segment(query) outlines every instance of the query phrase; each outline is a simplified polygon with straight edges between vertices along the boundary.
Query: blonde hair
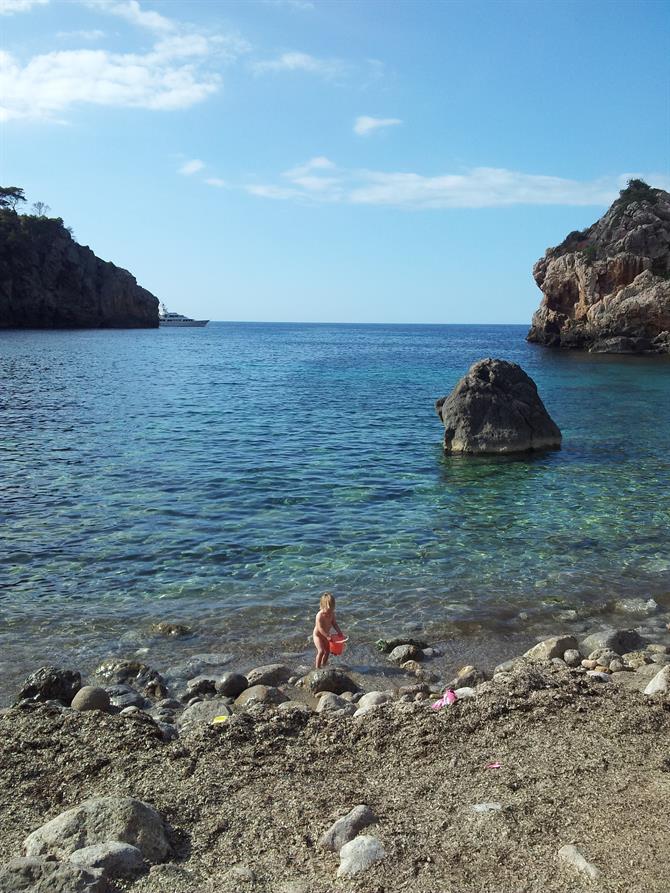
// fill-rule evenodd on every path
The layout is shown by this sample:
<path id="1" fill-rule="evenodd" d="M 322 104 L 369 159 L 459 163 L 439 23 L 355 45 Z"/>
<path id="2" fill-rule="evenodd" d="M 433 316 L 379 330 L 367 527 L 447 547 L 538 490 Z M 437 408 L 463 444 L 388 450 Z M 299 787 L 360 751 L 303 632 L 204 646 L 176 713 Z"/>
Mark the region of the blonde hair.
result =
<path id="1" fill-rule="evenodd" d="M 325 592 L 320 598 L 320 609 L 325 611 L 332 612 L 335 607 L 335 598 L 331 592 Z"/>

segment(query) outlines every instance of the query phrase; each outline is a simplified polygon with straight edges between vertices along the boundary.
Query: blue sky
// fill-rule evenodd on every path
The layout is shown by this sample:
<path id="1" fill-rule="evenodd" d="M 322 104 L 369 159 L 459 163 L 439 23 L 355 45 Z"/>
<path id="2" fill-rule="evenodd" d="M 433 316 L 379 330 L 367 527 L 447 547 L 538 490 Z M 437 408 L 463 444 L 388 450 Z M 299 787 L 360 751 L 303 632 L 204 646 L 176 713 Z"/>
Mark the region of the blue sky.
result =
<path id="1" fill-rule="evenodd" d="M 172 309 L 211 319 L 362 322 L 527 323 L 541 298 L 530 273 L 535 260 L 572 230 L 587 226 L 600 216 L 630 175 L 642 176 L 653 185 L 670 188 L 670 7 L 664 2 L 383 2 L 336 0 L 240 0 L 236 2 L 99 0 L 0 0 L 0 180 L 23 187 L 30 201 L 44 200 L 98 255 L 126 268 Z"/>

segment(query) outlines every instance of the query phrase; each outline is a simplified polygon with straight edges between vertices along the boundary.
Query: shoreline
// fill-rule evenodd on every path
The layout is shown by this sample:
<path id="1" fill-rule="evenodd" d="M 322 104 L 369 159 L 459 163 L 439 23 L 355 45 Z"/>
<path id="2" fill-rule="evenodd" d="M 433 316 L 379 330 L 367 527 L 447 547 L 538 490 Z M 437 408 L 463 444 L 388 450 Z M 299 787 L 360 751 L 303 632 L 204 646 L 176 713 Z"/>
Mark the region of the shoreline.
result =
<path id="1" fill-rule="evenodd" d="M 105 890 L 162 893 L 257 890 L 279 893 L 329 893 L 333 889 L 355 889 L 363 893 L 410 888 L 427 893 L 454 891 L 566 891 L 581 889 L 580 870 L 565 859 L 571 845 L 600 872 L 600 890 L 629 892 L 632 877 L 649 893 L 666 893 L 667 877 L 662 853 L 670 844 L 667 823 L 657 821 L 670 792 L 667 757 L 670 713 L 670 616 L 660 610 L 654 613 L 657 633 L 652 642 L 630 628 L 595 631 L 580 641 L 559 634 L 487 673 L 472 665 L 448 680 L 438 673 L 440 657 L 429 641 L 406 642 L 378 658 L 384 677 L 363 666 L 334 664 L 316 673 L 293 663 L 258 667 L 241 683 L 233 665 L 217 666 L 202 658 L 185 660 L 181 679 L 146 666 L 110 661 L 90 683 L 108 688 L 116 707 L 77 710 L 51 697 L 0 711 L 0 748 L 0 860 L 15 867 L 4 878 L 15 876 L 24 838 L 43 823 L 95 796 L 133 796 L 151 805 L 168 825 L 169 856 L 144 862 L 134 881 L 99 875 Z M 317 842 L 334 822 L 362 803 L 374 813 L 374 823 L 358 837 L 375 837 L 385 855 L 355 878 L 355 888 L 336 883 L 337 855 Z M 430 706 L 448 683 L 457 690 L 457 702 L 434 711 Z M 668 681 L 656 694 L 643 694 L 653 679 Z M 41 695 L 53 695 L 62 678 L 48 681 Z M 59 854 L 58 870 L 71 870 L 70 857 Z"/>
<path id="2" fill-rule="evenodd" d="M 522 652 L 541 639 L 557 634 L 585 637 L 589 631 L 606 626 L 627 626 L 639 629 L 647 636 L 653 635 L 653 624 L 660 628 L 663 617 L 670 622 L 670 592 L 663 591 L 650 598 L 646 590 L 644 597 L 625 596 L 575 606 L 556 604 L 553 608 L 545 604 L 542 610 L 510 612 L 509 616 L 440 620 L 423 625 L 419 622 L 395 623 L 387 618 L 378 624 L 345 623 L 350 640 L 343 662 L 364 668 L 366 674 L 383 680 L 385 664 L 379 662 L 374 642 L 383 636 L 422 635 L 437 647 L 441 654 L 432 663 L 440 675 L 452 674 L 462 665 L 474 663 L 489 673 L 498 664 Z M 179 613 L 135 623 L 129 618 L 123 635 L 116 637 L 108 629 L 79 655 L 77 647 L 53 644 L 52 636 L 42 650 L 42 663 L 58 666 L 75 666 L 83 675 L 90 676 L 101 662 L 115 658 L 137 660 L 150 665 L 162 673 L 198 654 L 220 653 L 221 665 L 242 673 L 256 665 L 287 659 L 309 664 L 313 659 L 313 646 L 306 626 L 304 635 L 295 632 L 268 646 L 269 634 L 252 639 L 235 629 L 233 638 L 201 618 L 193 620 Z M 0 659 L 0 709 L 9 705 L 22 682 L 36 667 L 36 660 L 27 657 L 24 642 L 16 636 L 6 646 Z M 276 620 L 280 629 L 295 626 L 292 616 L 286 623 Z M 650 611 L 644 604 L 656 605 Z"/>

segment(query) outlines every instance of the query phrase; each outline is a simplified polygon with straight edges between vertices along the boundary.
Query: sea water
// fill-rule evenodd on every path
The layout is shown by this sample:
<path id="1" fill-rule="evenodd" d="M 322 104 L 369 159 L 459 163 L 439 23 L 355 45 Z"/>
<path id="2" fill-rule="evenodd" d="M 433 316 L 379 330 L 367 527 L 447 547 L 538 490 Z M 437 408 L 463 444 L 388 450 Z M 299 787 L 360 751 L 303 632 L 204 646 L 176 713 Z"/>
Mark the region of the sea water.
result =
<path id="1" fill-rule="evenodd" d="M 205 329 L 0 332 L 0 695 L 36 665 L 48 662 L 88 669 L 103 656 L 167 649 L 151 637 L 151 623 L 164 620 L 191 625 L 195 638 L 168 648 L 204 651 L 299 647 L 308 635 L 320 592 L 332 589 L 348 633 L 360 642 L 411 628 L 443 635 L 455 630 L 513 630 L 519 620 L 598 610 L 613 599 L 633 594 L 667 601 L 670 590 L 670 362 L 668 358 L 617 357 L 553 351 L 526 343 L 522 326 L 415 326 L 210 323 Z M 529 373 L 564 437 L 562 450 L 511 458 L 445 457 L 434 399 L 447 394 L 474 361 L 489 356 L 515 361 Z"/>

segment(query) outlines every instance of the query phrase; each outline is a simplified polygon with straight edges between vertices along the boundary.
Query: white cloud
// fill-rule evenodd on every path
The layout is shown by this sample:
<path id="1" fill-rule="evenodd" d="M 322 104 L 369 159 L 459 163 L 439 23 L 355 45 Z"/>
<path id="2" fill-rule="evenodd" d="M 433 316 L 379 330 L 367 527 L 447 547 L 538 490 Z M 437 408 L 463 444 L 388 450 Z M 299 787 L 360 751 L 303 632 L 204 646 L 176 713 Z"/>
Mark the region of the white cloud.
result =
<path id="1" fill-rule="evenodd" d="M 284 7 L 293 11 L 311 11 L 315 9 L 315 4 L 310 0 L 261 0 L 266 6 Z"/>
<path id="2" fill-rule="evenodd" d="M 218 188 L 226 188 L 228 184 L 223 179 L 212 177 L 205 180 L 206 184 Z"/>
<path id="3" fill-rule="evenodd" d="M 0 0 L 0 15 L 11 15 L 17 13 L 30 11 L 35 6 L 44 5 L 48 4 L 49 0 Z"/>
<path id="4" fill-rule="evenodd" d="M 81 0 L 87 7 L 122 18 L 130 24 L 147 29 L 155 33 L 164 33 L 172 31 L 177 27 L 175 22 L 154 11 L 143 10 L 137 0 Z"/>
<path id="5" fill-rule="evenodd" d="M 91 30 L 83 30 L 63 31 L 57 32 L 56 37 L 61 39 L 93 41 L 101 39 L 105 36 L 105 32 L 98 29 L 93 29 Z"/>
<path id="6" fill-rule="evenodd" d="M 303 72 L 318 75 L 327 78 L 334 78 L 346 73 L 347 65 L 339 59 L 320 59 L 309 54 L 301 52 L 286 52 L 274 59 L 259 61 L 252 65 L 253 71 L 257 74 L 288 72 Z"/>
<path id="7" fill-rule="evenodd" d="M 0 122 L 15 118 L 44 118 L 56 120 L 74 105 L 85 103 L 107 106 L 167 110 L 186 108 L 204 100 L 220 87 L 221 77 L 217 69 L 223 63 L 232 61 L 250 48 L 237 34 L 204 34 L 155 12 L 144 10 L 136 0 L 79 0 L 88 7 L 123 18 L 131 24 L 148 30 L 155 35 L 155 46 L 145 53 L 117 53 L 104 50 L 80 49 L 64 52 L 52 52 L 36 56 L 24 63 L 8 53 L 0 51 Z M 70 32 L 82 39 L 97 39 L 103 32 Z"/>
<path id="8" fill-rule="evenodd" d="M 298 190 L 268 185 L 250 185 L 245 188 L 250 194 L 265 198 L 281 199 L 296 198 L 302 198 L 301 194 Z"/>
<path id="9" fill-rule="evenodd" d="M 524 204 L 544 205 L 599 206 L 611 204 L 631 174 L 586 181 L 526 173 L 497 168 L 473 168 L 462 173 L 428 176 L 410 172 L 387 172 L 338 168 L 326 158 L 322 168 L 328 168 L 328 176 L 318 176 L 317 158 L 284 172 L 281 177 L 290 182 L 290 186 L 267 184 L 248 186 L 246 191 L 261 197 L 286 200 L 291 199 L 315 202 L 338 202 L 350 204 L 393 207 L 405 210 L 500 207 Z M 668 178 L 651 175 L 637 174 L 654 186 L 666 186 Z"/>
<path id="10" fill-rule="evenodd" d="M 190 176 L 204 169 L 205 165 L 204 162 L 198 159 L 193 159 L 182 164 L 178 171 L 181 175 Z"/>
<path id="11" fill-rule="evenodd" d="M 353 129 L 355 133 L 361 136 L 366 136 L 380 129 L 402 124 L 401 120 L 397 118 L 379 118 L 368 116 L 360 116 L 356 118 Z"/>
<path id="12" fill-rule="evenodd" d="M 87 103 L 108 106 L 169 110 L 185 108 L 203 100 L 218 89 L 220 82 L 219 74 L 199 70 L 192 64 L 179 64 L 165 50 L 143 54 L 119 54 L 101 50 L 79 50 L 54 52 L 34 57 L 23 67 L 8 53 L 0 52 L 0 120 L 27 117 L 54 118 L 76 104 Z"/>

